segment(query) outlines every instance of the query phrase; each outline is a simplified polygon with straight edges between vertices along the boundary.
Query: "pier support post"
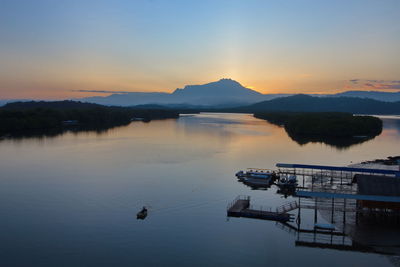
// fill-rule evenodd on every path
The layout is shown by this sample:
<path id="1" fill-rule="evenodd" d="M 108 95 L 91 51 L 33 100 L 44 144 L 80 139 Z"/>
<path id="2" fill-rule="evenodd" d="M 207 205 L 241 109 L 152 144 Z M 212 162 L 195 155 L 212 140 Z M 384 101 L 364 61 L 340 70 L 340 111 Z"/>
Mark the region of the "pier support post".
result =
<path id="1" fill-rule="evenodd" d="M 346 199 L 344 199 L 344 205 L 343 209 L 344 207 L 343 212 L 343 228 L 346 222 Z"/>
<path id="2" fill-rule="evenodd" d="M 318 223 L 317 222 L 317 198 L 315 198 L 315 202 L 314 213 L 314 224 Z"/>
<path id="3" fill-rule="evenodd" d="M 298 230 L 300 230 L 301 220 L 301 199 L 299 196 L 299 203 L 298 212 L 298 216 L 296 221 L 297 221 Z"/>

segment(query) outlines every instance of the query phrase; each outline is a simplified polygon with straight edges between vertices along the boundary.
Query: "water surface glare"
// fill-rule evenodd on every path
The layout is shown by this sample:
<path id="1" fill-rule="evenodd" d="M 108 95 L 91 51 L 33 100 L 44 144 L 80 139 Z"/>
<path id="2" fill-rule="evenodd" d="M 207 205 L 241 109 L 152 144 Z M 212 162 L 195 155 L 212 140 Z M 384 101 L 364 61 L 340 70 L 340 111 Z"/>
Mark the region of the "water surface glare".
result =
<path id="1" fill-rule="evenodd" d="M 289 138 L 283 129 L 246 114 L 201 114 L 182 117 L 176 120 L 153 121 L 149 123 L 136 122 L 98 134 L 94 132 L 68 133 L 53 137 L 43 138 L 8 139 L 0 141 L 0 227 L 1 231 L 0 262 L 3 266 L 256 266 L 390 266 L 395 258 L 378 254 L 294 246 L 296 237 L 278 228 L 275 222 L 240 218 L 226 218 L 226 205 L 238 195 L 250 195 L 255 204 L 274 207 L 289 201 L 276 193 L 277 188 L 273 186 L 265 191 L 254 190 L 238 182 L 233 174 L 238 170 L 250 167 L 273 168 L 277 162 L 333 165 L 342 165 L 399 154 L 400 126 L 398 118 L 384 118 L 384 129 L 381 135 L 372 140 L 343 149 L 339 149 L 320 143 L 311 143 L 301 146 Z M 136 220 L 136 214 L 143 205 L 149 207 L 149 215 L 144 221 Z"/>

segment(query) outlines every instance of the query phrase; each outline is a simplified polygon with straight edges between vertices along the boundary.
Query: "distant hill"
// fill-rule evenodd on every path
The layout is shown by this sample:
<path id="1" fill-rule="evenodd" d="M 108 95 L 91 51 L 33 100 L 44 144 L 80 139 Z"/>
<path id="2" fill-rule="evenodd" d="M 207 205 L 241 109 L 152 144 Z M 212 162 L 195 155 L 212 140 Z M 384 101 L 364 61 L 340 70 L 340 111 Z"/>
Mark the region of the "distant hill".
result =
<path id="1" fill-rule="evenodd" d="M 150 104 L 165 105 L 172 105 L 209 106 L 217 106 L 231 107 L 255 103 L 264 100 L 271 99 L 275 97 L 284 96 L 284 94 L 272 95 L 265 95 L 245 87 L 236 81 L 229 79 L 220 79 L 222 80 L 201 85 L 188 85 L 181 89 L 177 89 L 172 93 L 156 93 L 136 92 L 120 94 L 114 94 L 104 97 L 92 97 L 77 99 L 80 101 L 108 105 L 131 106 L 138 105 Z"/>
<path id="2" fill-rule="evenodd" d="M 387 102 L 395 102 L 400 101 L 400 92 L 390 92 L 370 91 L 345 91 L 347 92 L 338 93 L 333 95 L 329 95 L 327 96 L 338 97 L 351 97 L 366 98 Z"/>
<path id="3" fill-rule="evenodd" d="M 85 98 L 75 99 L 78 101 L 94 103 L 111 106 L 130 106 L 148 104 L 168 104 L 170 101 L 170 95 L 172 95 L 168 93 L 152 92 L 134 92 L 130 93 L 120 93 L 102 97 L 102 96 L 89 97 Z"/>
<path id="4" fill-rule="evenodd" d="M 237 108 L 230 111 L 239 112 L 248 112 L 252 113 L 257 112 L 284 111 L 305 112 L 346 112 L 358 114 L 400 114 L 400 102 L 385 102 L 369 99 L 350 97 L 314 97 L 306 95 L 295 95 L 293 96 L 278 98 L 267 101 L 263 101 L 255 104 Z"/>
<path id="5" fill-rule="evenodd" d="M 7 103 L 18 102 L 22 102 L 31 101 L 33 100 L 25 99 L 3 99 L 5 100 L 0 100 L 0 107 L 6 105 Z"/>
<path id="6" fill-rule="evenodd" d="M 96 108 L 105 107 L 103 106 L 98 104 L 90 103 L 84 103 L 77 101 L 65 100 L 63 101 L 34 101 L 18 102 L 14 102 L 8 103 L 1 108 L 1 110 L 22 110 L 39 108 L 46 109 L 55 109 L 59 110 L 66 109 L 81 109 Z"/>

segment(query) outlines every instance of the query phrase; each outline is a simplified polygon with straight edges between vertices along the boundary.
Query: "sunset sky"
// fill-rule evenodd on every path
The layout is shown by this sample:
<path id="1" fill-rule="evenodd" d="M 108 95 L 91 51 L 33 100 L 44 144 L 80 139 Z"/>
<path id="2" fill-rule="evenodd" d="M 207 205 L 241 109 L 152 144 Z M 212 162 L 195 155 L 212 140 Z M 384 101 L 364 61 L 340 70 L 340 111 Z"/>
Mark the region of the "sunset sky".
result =
<path id="1" fill-rule="evenodd" d="M 396 91 L 400 89 L 400 0 L 320 1 L 276 1 L 234 0 L 218 1 L 128 0 L 124 1 L 76 0 L 0 0 L 0 99 L 23 98 L 48 99 L 82 97 L 101 94 L 93 92 L 79 92 L 79 90 L 132 91 L 160 91 L 169 92 L 189 84 L 201 84 L 225 78 L 231 78 L 248 87 L 263 93 L 330 93 L 354 89 Z"/>

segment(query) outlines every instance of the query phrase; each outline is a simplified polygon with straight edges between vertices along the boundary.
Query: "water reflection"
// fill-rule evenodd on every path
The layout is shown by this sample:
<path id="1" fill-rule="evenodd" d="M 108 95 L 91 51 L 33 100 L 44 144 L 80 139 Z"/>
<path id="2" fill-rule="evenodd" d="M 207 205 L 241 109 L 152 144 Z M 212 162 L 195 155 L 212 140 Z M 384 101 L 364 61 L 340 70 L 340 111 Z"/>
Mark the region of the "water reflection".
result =
<path id="1" fill-rule="evenodd" d="M 227 139 L 228 142 L 231 138 L 247 135 L 248 136 L 266 136 L 270 135 L 269 128 L 264 121 L 256 119 L 250 114 L 240 114 L 218 113 L 200 113 L 202 114 L 190 115 L 181 115 L 176 127 L 180 130 L 184 130 L 185 134 L 196 135 L 212 135 L 220 138 Z"/>
<path id="2" fill-rule="evenodd" d="M 290 133 L 286 131 L 286 132 L 291 139 L 300 145 L 305 145 L 309 143 L 323 143 L 331 146 L 336 148 L 340 150 L 346 149 L 352 146 L 361 144 L 368 141 L 372 140 L 381 134 L 382 132 L 374 136 L 361 136 L 345 138 L 341 138 L 318 136 L 305 136 L 295 135 Z M 387 131 L 395 130 L 398 133 L 400 133 L 400 116 L 378 116 L 383 122 L 383 128 Z"/>
<path id="3" fill-rule="evenodd" d="M 294 186 L 284 186 L 279 182 L 272 182 L 259 187 L 255 185 L 246 183 L 245 179 L 238 179 L 238 182 L 250 187 L 254 190 L 266 190 L 272 187 L 277 187 L 275 193 L 286 198 L 292 196 L 296 197 L 295 204 L 284 212 L 297 216 L 295 220 L 285 222 L 277 221 L 276 225 L 281 229 L 296 236 L 295 247 L 302 247 L 328 249 L 338 251 L 352 251 L 387 255 L 390 262 L 397 266 L 400 261 L 400 204 L 393 202 L 369 201 L 357 200 L 353 198 L 345 199 L 340 196 L 329 198 L 325 196 L 315 198 L 296 196 L 296 190 L 306 190 L 320 192 L 327 192 L 331 189 L 338 193 L 360 192 L 353 188 L 353 182 L 342 182 L 342 171 L 339 176 L 334 176 L 332 172 L 328 172 L 310 175 L 304 175 L 300 169 L 294 170 L 298 175 Z M 389 157 L 389 162 L 394 163 L 396 158 Z M 292 205 L 293 200 L 282 206 Z M 278 173 L 278 177 L 282 176 L 282 172 Z M 376 183 L 375 187 L 383 187 Z M 353 180 L 352 175 L 348 179 Z M 357 188 L 357 182 L 354 187 Z"/>
<path id="4" fill-rule="evenodd" d="M 313 136 L 304 136 L 287 133 L 293 141 L 294 141 L 300 145 L 304 145 L 310 143 L 323 143 L 329 145 L 338 149 L 346 149 L 354 145 L 362 144 L 362 143 L 366 142 L 375 138 L 377 136 L 372 136 L 366 137 L 368 136 L 352 137 L 335 137 Z"/>
<path id="5" fill-rule="evenodd" d="M 398 135 L 400 132 L 400 116 L 377 116 L 382 119 L 384 123 L 384 127 L 387 129 L 391 129 L 397 131 Z"/>
<path id="6" fill-rule="evenodd" d="M 203 136 L 211 134 L 227 142 L 236 136 L 268 136 L 276 132 L 276 128 L 280 129 L 284 132 L 295 142 L 301 146 L 311 143 L 320 143 L 325 144 L 340 150 L 347 149 L 352 146 L 357 145 L 373 140 L 376 136 L 370 137 L 363 136 L 347 138 L 339 138 L 316 136 L 312 137 L 298 136 L 288 133 L 281 127 L 269 123 L 263 120 L 256 119 L 250 114 L 244 114 L 203 113 L 199 114 L 182 114 L 175 125 L 178 131 L 182 131 L 186 134 L 199 136 Z M 93 132 L 99 135 L 106 134 L 109 130 L 125 126 L 106 125 L 104 126 L 71 126 L 66 128 L 39 130 L 21 132 L 14 135 L 0 138 L 0 141 L 8 139 L 19 140 L 29 138 L 41 139 L 46 138 L 56 137 L 63 134 L 70 133 L 75 134 Z M 400 132 L 400 117 L 396 116 L 378 116 L 383 120 L 385 132 L 396 131 L 398 135 Z M 144 123 L 142 122 L 133 122 L 132 124 Z"/>
<path id="7" fill-rule="evenodd" d="M 29 138 L 37 139 L 41 139 L 55 137 L 59 136 L 59 135 L 71 133 L 75 134 L 84 133 L 88 133 L 92 132 L 98 134 L 98 135 L 105 134 L 110 130 L 116 128 L 120 127 L 124 127 L 126 125 L 105 125 L 101 126 L 97 125 L 96 126 L 78 125 L 74 125 L 72 126 L 68 126 L 60 128 L 44 129 L 27 130 L 22 132 L 16 132 L 11 135 L 7 135 L 1 138 L 0 140 L 10 139 L 16 141 Z"/>
<path id="8" fill-rule="evenodd" d="M 268 190 L 274 184 L 273 180 L 263 181 L 252 180 L 240 178 L 237 178 L 237 181 L 247 186 L 253 190 Z"/>
<path id="9" fill-rule="evenodd" d="M 389 262 L 377 254 L 355 253 L 348 251 L 305 249 L 294 244 L 296 237 L 276 228 L 275 222 L 233 219 L 226 223 L 226 205 L 238 195 L 250 195 L 257 205 L 275 207 L 296 199 L 288 195 L 276 194 L 277 188 L 275 184 L 265 190 L 255 190 L 236 181 L 233 174 L 238 170 L 250 167 L 273 168 L 277 162 L 284 162 L 327 165 L 346 165 L 355 162 L 398 154 L 399 131 L 385 128 L 381 135 L 369 141 L 342 151 L 322 143 L 311 143 L 301 146 L 290 139 L 283 129 L 247 114 L 200 114 L 190 117 L 183 116 L 176 120 L 154 121 L 148 123 L 134 122 L 127 126 L 110 129 L 105 132 L 68 132 L 48 138 L 21 138 L 17 142 L 7 139 L 0 142 L 0 205 L 2 237 L 0 246 L 1 266 L 59 266 L 61 261 L 65 266 L 108 266 L 112 265 L 151 266 L 169 265 L 230 266 L 319 266 L 331 261 L 332 265 L 389 266 Z M 136 214 L 144 206 L 149 209 L 149 215 L 144 221 L 136 220 Z"/>

